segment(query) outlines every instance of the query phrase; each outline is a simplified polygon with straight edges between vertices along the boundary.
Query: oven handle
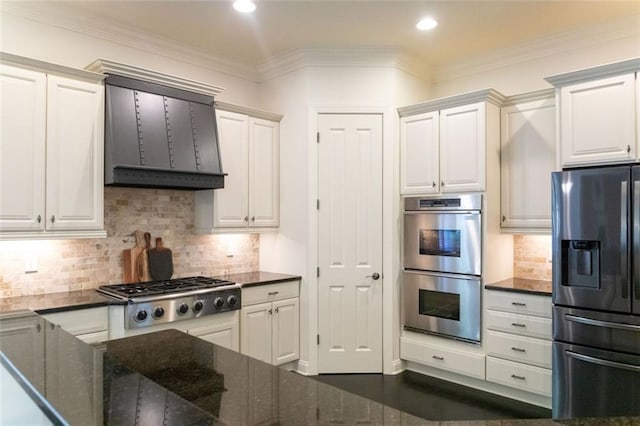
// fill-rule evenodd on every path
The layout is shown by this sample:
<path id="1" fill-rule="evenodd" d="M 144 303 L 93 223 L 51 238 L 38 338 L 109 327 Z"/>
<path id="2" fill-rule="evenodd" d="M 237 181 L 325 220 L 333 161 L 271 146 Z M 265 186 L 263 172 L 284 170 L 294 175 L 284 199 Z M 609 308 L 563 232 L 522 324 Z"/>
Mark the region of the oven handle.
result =
<path id="1" fill-rule="evenodd" d="M 603 327 L 623 330 L 627 331 L 640 332 L 640 326 L 636 325 L 626 324 L 607 321 L 597 320 L 569 314 L 565 314 L 564 316 L 566 320 L 582 324 L 593 326 Z"/>
<path id="2" fill-rule="evenodd" d="M 419 275 L 424 275 L 429 276 L 449 278 L 458 279 L 462 279 L 472 281 L 480 281 L 482 277 L 473 275 L 467 275 L 447 273 L 435 272 L 405 268 L 403 268 L 404 273 Z"/>
<path id="3" fill-rule="evenodd" d="M 582 354 L 574 352 L 569 350 L 565 350 L 565 354 L 570 357 L 578 360 L 594 364 L 610 367 L 621 369 L 629 370 L 635 372 L 640 372 L 640 366 L 611 361 Z"/>

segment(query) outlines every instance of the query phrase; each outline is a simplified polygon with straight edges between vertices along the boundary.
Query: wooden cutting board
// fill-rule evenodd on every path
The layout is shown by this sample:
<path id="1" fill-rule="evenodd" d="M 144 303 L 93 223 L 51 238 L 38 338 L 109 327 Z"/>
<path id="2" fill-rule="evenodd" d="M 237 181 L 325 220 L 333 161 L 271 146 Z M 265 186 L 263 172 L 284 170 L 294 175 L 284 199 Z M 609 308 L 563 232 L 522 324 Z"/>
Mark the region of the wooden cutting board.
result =
<path id="1" fill-rule="evenodd" d="M 137 230 L 134 232 L 136 244 L 133 248 L 123 250 L 124 280 L 125 283 L 135 283 L 140 281 L 137 262 L 140 255 L 145 248 L 144 232 Z"/>
<path id="2" fill-rule="evenodd" d="M 156 247 L 152 248 L 148 250 L 148 256 L 149 270 L 152 280 L 169 280 L 173 274 L 172 254 L 171 250 L 163 246 L 162 238 L 156 238 Z"/>
<path id="3" fill-rule="evenodd" d="M 151 276 L 149 270 L 148 252 L 151 248 L 151 234 L 148 232 L 144 232 L 144 248 L 138 255 L 136 262 L 136 270 L 138 282 L 144 282 L 151 281 Z"/>

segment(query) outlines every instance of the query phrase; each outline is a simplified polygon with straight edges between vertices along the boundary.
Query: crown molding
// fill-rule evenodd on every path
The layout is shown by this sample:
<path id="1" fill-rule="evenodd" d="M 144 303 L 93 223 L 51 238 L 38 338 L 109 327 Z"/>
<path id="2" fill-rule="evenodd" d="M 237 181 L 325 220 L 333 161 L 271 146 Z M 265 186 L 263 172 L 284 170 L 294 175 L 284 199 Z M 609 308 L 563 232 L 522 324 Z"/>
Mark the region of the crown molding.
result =
<path id="1" fill-rule="evenodd" d="M 166 57 L 171 59 L 254 82 L 259 78 L 254 68 L 235 62 L 215 57 L 200 50 L 137 29 L 133 27 L 105 20 L 87 12 L 80 13 L 70 7 L 58 2 L 54 5 L 45 3 L 21 2 L 0 2 L 0 13 L 5 13 L 47 25 L 79 33 L 139 50 Z"/>
<path id="2" fill-rule="evenodd" d="M 553 76 L 547 77 L 544 79 L 556 87 L 557 87 L 589 80 L 597 78 L 603 78 L 633 72 L 640 71 L 640 58 L 626 60 L 612 63 L 594 67 L 573 71 Z"/>
<path id="3" fill-rule="evenodd" d="M 220 110 L 242 114 L 244 114 L 252 117 L 272 121 L 279 122 L 283 119 L 283 115 L 268 112 L 244 106 L 232 104 L 224 102 L 216 101 L 215 106 L 216 110 Z"/>
<path id="4" fill-rule="evenodd" d="M 559 54 L 581 48 L 585 48 L 605 42 L 640 36 L 640 15 L 633 15 L 596 26 L 583 27 L 546 37 L 536 39 L 528 43 L 519 43 L 516 47 L 508 48 L 496 51 L 491 54 L 439 67 L 434 71 L 433 82 L 436 84 L 480 73 L 486 72 Z"/>
<path id="5" fill-rule="evenodd" d="M 90 70 L 84 70 L 46 62 L 30 58 L 20 56 L 5 52 L 0 51 L 0 62 L 4 64 L 20 66 L 39 71 L 43 71 L 49 74 L 54 74 L 62 76 L 71 76 L 90 81 L 101 81 L 105 78 L 104 74 L 93 72 Z"/>
<path id="6" fill-rule="evenodd" d="M 155 83 L 183 90 L 214 96 L 219 95 L 224 89 L 218 86 L 168 74 L 104 59 L 97 59 L 86 67 L 85 69 L 103 74 L 112 74 Z"/>
<path id="7" fill-rule="evenodd" d="M 422 78 L 426 75 L 430 75 L 430 69 L 419 61 L 412 60 L 411 56 L 396 48 L 378 48 L 362 47 L 360 48 L 311 48 L 294 50 L 280 55 L 276 55 L 257 67 L 261 82 L 267 81 L 297 70 L 307 67 L 385 67 L 396 68 Z"/>
<path id="8" fill-rule="evenodd" d="M 550 100 L 555 101 L 555 88 L 550 88 L 519 94 L 513 95 L 506 98 L 502 104 L 503 107 L 516 105 L 521 103 L 537 101 L 544 100 Z"/>
<path id="9" fill-rule="evenodd" d="M 506 98 L 505 96 L 493 89 L 484 89 L 476 91 L 470 92 L 448 97 L 440 98 L 404 107 L 398 108 L 399 117 L 414 115 L 420 113 L 428 112 L 469 104 L 479 102 L 488 102 L 497 106 L 501 107 Z"/>

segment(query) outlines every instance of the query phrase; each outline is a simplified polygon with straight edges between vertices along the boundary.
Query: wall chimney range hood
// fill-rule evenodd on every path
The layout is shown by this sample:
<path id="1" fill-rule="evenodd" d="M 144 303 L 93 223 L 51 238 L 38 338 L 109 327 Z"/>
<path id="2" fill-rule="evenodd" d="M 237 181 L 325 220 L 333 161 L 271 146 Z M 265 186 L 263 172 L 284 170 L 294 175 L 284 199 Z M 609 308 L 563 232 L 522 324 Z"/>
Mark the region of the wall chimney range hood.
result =
<path id="1" fill-rule="evenodd" d="M 214 104 L 214 94 L 220 93 L 221 89 L 188 80 L 99 59 L 86 68 L 106 74 L 105 85 L 105 185 L 151 188 L 165 188 L 198 190 L 224 188 L 224 177 L 220 156 Z"/>

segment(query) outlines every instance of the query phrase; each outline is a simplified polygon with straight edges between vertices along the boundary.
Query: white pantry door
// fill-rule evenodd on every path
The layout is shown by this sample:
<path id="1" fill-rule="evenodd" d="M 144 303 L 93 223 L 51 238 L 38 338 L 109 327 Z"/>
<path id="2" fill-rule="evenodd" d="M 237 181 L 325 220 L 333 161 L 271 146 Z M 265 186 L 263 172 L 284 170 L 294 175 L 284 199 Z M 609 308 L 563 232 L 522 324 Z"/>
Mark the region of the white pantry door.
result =
<path id="1" fill-rule="evenodd" d="M 319 279 L 319 373 L 373 373 L 382 371 L 382 141 L 382 114 L 319 114 L 319 133 L 318 188 L 319 192 L 318 229 Z"/>

